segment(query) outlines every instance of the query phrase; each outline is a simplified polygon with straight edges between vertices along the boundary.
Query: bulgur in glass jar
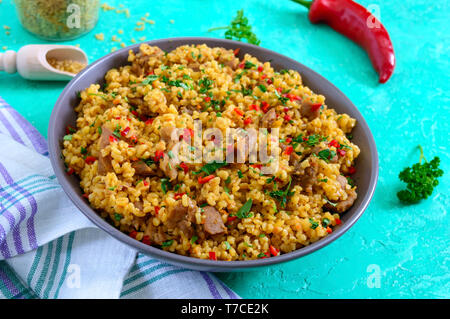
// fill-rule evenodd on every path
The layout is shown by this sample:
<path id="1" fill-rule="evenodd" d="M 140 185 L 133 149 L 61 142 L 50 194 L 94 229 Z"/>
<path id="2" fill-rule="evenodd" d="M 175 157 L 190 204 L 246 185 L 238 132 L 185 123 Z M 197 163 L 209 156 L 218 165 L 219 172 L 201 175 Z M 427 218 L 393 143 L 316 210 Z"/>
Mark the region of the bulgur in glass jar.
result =
<path id="1" fill-rule="evenodd" d="M 92 30 L 98 21 L 100 2 L 99 0 L 15 0 L 18 16 L 20 21 L 24 28 L 33 34 L 44 39 L 57 41 L 74 39 Z"/>

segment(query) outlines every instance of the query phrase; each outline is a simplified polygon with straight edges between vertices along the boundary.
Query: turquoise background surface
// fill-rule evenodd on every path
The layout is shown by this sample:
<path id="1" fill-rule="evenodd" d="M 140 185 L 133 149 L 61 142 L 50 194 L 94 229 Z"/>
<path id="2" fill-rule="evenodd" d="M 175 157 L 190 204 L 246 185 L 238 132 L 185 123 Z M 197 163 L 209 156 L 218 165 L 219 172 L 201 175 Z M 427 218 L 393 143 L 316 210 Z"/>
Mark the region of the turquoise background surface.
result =
<path id="1" fill-rule="evenodd" d="M 259 1 L 220 1 L 204 0 L 182 1 L 119 1 L 107 0 L 108 5 L 115 6 L 122 2 L 132 15 L 129 19 L 113 11 L 101 12 L 99 23 L 92 32 L 66 44 L 79 44 L 93 61 L 110 52 L 111 47 L 119 45 L 110 41 L 113 35 L 120 37 L 127 45 L 131 44 L 130 39 L 145 36 L 147 40 L 179 36 L 223 37 L 223 31 L 207 32 L 209 28 L 228 24 L 238 10 L 243 8 L 263 46 L 288 56 L 308 66 L 330 80 L 350 98 L 365 117 L 375 137 L 380 158 L 380 177 L 375 195 L 369 207 L 360 220 L 342 237 L 323 249 L 296 261 L 251 272 L 224 273 L 217 275 L 243 298 L 450 298 L 450 234 L 448 209 L 450 202 L 448 190 L 450 185 L 449 139 L 450 45 L 449 1 L 429 1 L 359 0 L 362 5 L 378 5 L 382 22 L 390 33 L 395 49 L 397 64 L 393 77 L 384 85 L 378 84 L 376 75 L 365 52 L 353 43 L 325 25 L 310 25 L 304 8 L 287 0 Z M 27 81 L 18 76 L 0 73 L 0 95 L 30 121 L 45 137 L 52 107 L 66 83 Z M 419 153 L 416 147 L 419 143 L 424 146 L 426 156 L 430 159 L 435 155 L 440 156 L 445 173 L 430 199 L 413 206 L 403 206 L 397 201 L 396 192 L 403 187 L 397 176 L 400 170 L 418 161 Z M 0 28 L 0 49 L 4 46 L 16 50 L 25 44 L 45 43 L 24 31 L 19 24 L 11 0 L 0 2 L 0 25 L 11 26 L 11 35 L 7 36 Z M 135 31 L 136 23 L 147 11 L 156 23 L 141 32 Z M 104 32 L 105 41 L 95 40 L 94 34 Z M 379 288 L 371 286 L 378 278 Z M 117 33 L 119 29 L 126 31 L 122 36 Z"/>

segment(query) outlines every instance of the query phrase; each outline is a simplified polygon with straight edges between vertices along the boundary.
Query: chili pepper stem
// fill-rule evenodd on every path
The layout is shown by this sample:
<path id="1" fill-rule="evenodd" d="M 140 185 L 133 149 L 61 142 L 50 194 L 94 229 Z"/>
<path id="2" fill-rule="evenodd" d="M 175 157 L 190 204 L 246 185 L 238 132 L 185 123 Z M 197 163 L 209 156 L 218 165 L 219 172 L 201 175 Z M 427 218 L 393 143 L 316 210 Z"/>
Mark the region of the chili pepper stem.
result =
<path id="1" fill-rule="evenodd" d="M 313 1 L 301 0 L 291 0 L 293 1 L 301 5 L 302 5 L 308 9 L 310 9 L 311 6 Z"/>

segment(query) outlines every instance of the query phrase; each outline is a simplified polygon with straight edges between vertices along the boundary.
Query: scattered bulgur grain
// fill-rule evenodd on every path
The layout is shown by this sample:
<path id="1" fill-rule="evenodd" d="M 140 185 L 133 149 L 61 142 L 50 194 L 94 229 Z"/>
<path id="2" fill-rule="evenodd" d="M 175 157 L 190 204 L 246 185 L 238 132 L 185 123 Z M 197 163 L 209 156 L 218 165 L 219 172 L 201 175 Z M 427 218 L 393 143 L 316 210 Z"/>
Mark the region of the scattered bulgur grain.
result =
<path id="1" fill-rule="evenodd" d="M 119 29 L 118 32 L 119 34 L 123 34 L 125 32 L 121 29 Z"/>
<path id="2" fill-rule="evenodd" d="M 145 38 L 147 37 L 143 36 L 139 38 L 139 41 L 144 41 L 147 39 Z"/>
<path id="3" fill-rule="evenodd" d="M 102 33 L 98 33 L 100 34 L 95 34 L 95 38 L 100 41 L 103 41 L 104 39 L 104 34 Z"/>
<path id="4" fill-rule="evenodd" d="M 169 22 L 172 24 L 174 24 L 174 20 L 172 18 Z"/>
<path id="5" fill-rule="evenodd" d="M 116 42 L 121 42 L 121 40 L 119 37 L 118 39 L 116 35 L 113 35 L 111 39 L 111 41 Z"/>
<path id="6" fill-rule="evenodd" d="M 125 44 L 125 43 L 122 42 L 120 45 L 123 49 L 126 45 Z"/>
<path id="7" fill-rule="evenodd" d="M 10 30 L 12 28 L 10 27 L 6 25 L 5 25 L 2 27 L 6 30 Z"/>
<path id="8" fill-rule="evenodd" d="M 135 29 L 137 31 L 142 31 L 146 28 L 145 27 L 143 24 L 142 26 L 138 28 L 137 26 Z"/>
<path id="9" fill-rule="evenodd" d="M 115 10 L 115 8 L 111 6 L 107 5 L 109 4 L 103 3 L 102 2 L 101 7 L 103 10 L 104 11 L 108 11 Z"/>
<path id="10" fill-rule="evenodd" d="M 7 46 L 3 46 L 2 48 L 5 52 L 8 48 Z"/>
<path id="11" fill-rule="evenodd" d="M 110 51 L 111 52 L 115 52 L 117 49 L 117 47 L 112 47 Z"/>
<path id="12" fill-rule="evenodd" d="M 131 40 L 132 43 L 136 43 L 136 41 L 133 37 Z"/>

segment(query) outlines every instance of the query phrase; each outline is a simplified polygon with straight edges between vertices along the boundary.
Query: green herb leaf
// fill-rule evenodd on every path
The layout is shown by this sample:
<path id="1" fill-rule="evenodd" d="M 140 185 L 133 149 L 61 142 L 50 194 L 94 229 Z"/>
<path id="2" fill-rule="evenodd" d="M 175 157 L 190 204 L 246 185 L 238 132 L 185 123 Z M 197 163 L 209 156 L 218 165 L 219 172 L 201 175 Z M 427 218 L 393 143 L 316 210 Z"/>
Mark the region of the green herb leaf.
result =
<path id="1" fill-rule="evenodd" d="M 169 240 L 167 241 L 162 243 L 162 247 L 167 247 L 171 246 L 174 240 Z"/>
<path id="2" fill-rule="evenodd" d="M 260 41 L 257 37 L 252 31 L 252 27 L 248 23 L 248 19 L 244 15 L 244 11 L 240 9 L 237 13 L 236 17 L 232 20 L 230 25 L 225 27 L 221 27 L 209 29 L 208 31 L 212 31 L 221 29 L 225 29 L 227 30 L 224 35 L 226 39 L 236 40 L 241 41 L 245 38 L 249 44 L 260 45 Z"/>
<path id="3" fill-rule="evenodd" d="M 250 211 L 253 203 L 252 199 L 249 199 L 238 211 L 236 214 L 237 217 L 241 219 L 243 218 L 247 218 L 251 217 L 251 214 L 249 214 Z"/>
<path id="4" fill-rule="evenodd" d="M 315 221 L 311 218 L 309 218 L 309 221 L 311 225 L 311 229 L 313 229 L 313 230 L 317 228 L 319 225 L 320 224 L 316 221 Z"/>
<path id="5" fill-rule="evenodd" d="M 72 135 L 65 135 L 63 138 L 64 141 L 71 141 L 72 139 Z"/>
<path id="6" fill-rule="evenodd" d="M 421 155 L 418 163 L 406 168 L 399 173 L 399 179 L 407 184 L 406 189 L 398 192 L 397 195 L 400 201 L 406 204 L 413 204 L 419 202 L 420 200 L 428 198 L 432 193 L 434 188 L 439 184 L 438 178 L 444 174 L 443 170 L 439 168 L 440 162 L 440 158 L 436 156 L 429 162 L 425 159 L 422 147 L 419 145 Z M 425 162 L 421 164 L 423 158 Z"/>

